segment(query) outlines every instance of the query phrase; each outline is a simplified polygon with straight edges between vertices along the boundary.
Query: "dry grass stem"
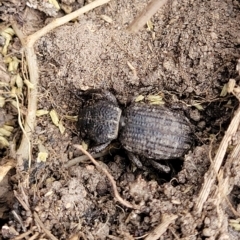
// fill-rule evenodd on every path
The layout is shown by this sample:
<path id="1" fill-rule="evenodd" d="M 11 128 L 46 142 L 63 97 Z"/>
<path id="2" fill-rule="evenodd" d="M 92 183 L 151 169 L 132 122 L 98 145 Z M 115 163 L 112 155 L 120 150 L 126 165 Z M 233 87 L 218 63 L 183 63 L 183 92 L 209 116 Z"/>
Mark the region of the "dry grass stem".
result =
<path id="1" fill-rule="evenodd" d="M 38 237 L 39 237 L 40 234 L 39 233 L 35 233 L 34 235 L 29 238 L 29 240 L 35 240 L 35 239 L 39 239 Z M 40 239 L 41 239 L 41 238 Z"/>
<path id="2" fill-rule="evenodd" d="M 14 210 L 11 211 L 11 212 L 14 218 L 20 225 L 24 233 L 25 231 L 26 233 L 26 228 L 24 224 L 21 216 Z"/>
<path id="3" fill-rule="evenodd" d="M 57 238 L 51 234 L 51 232 L 47 229 L 46 229 L 44 225 L 40 219 L 37 213 L 35 211 L 34 213 L 34 218 L 36 222 L 41 228 L 48 237 L 52 240 L 57 240 Z"/>
<path id="4" fill-rule="evenodd" d="M 152 0 L 140 14 L 128 27 L 128 30 L 131 32 L 135 33 L 139 31 L 147 22 L 159 9 L 161 7 L 165 4 L 166 4 L 168 0 Z"/>
<path id="5" fill-rule="evenodd" d="M 202 211 L 203 205 L 207 199 L 217 176 L 216 175 L 218 172 L 222 163 L 229 143 L 232 137 L 236 132 L 240 122 L 240 106 L 236 111 L 234 116 L 221 142 L 217 152 L 213 160 L 213 162 L 207 173 L 205 174 L 204 179 L 204 183 L 202 187 L 196 203 L 195 208 L 196 211 L 199 215 Z"/>
<path id="6" fill-rule="evenodd" d="M 91 155 L 80 145 L 74 145 L 77 149 L 81 150 L 84 154 L 88 156 L 88 157 L 96 167 L 99 170 L 105 174 L 109 180 L 112 186 L 115 199 L 123 205 L 129 208 L 136 208 L 138 207 L 134 206 L 122 198 L 119 194 L 117 190 L 116 183 L 114 179 L 111 175 L 107 170 L 108 169 L 103 168 Z"/>
<path id="7" fill-rule="evenodd" d="M 175 222 L 175 220 L 179 217 L 176 215 L 163 215 L 163 218 L 161 223 L 151 232 L 150 233 L 145 239 L 146 240 L 156 240 L 160 238 L 163 233 L 165 233 L 168 228 L 169 225 Z"/>
<path id="8" fill-rule="evenodd" d="M 25 197 L 24 201 L 21 195 L 20 197 L 20 193 L 19 195 L 18 192 L 14 190 L 13 193 L 14 191 L 14 195 L 21 205 L 25 210 L 30 212 L 30 207 L 28 201 L 27 201 L 25 196 L 24 199 Z M 22 189 L 22 194 L 26 195 L 25 194 L 24 191 Z"/>
<path id="9" fill-rule="evenodd" d="M 222 189 L 220 188 L 225 185 L 225 191 L 223 192 L 219 191 L 220 193 L 221 201 L 225 200 L 229 208 L 236 217 L 238 218 L 240 217 L 240 213 L 236 210 L 234 208 L 228 197 L 228 195 L 232 190 L 234 186 L 234 183 L 229 179 L 231 167 L 238 164 L 240 153 L 240 143 L 238 143 L 234 148 L 230 155 L 226 161 L 226 163 L 223 169 L 222 170 L 222 175 L 224 178 L 219 181 L 218 184 L 218 189 Z"/>
<path id="10" fill-rule="evenodd" d="M 68 168 L 75 165 L 80 163 L 84 163 L 89 160 L 90 160 L 88 156 L 86 155 L 82 155 L 84 156 L 77 157 L 69 161 L 65 164 L 64 165 L 65 168 Z M 93 154 L 92 153 L 92 157 L 95 158 L 99 158 L 107 155 L 109 151 L 107 150 L 105 150 L 99 153 Z"/>
<path id="11" fill-rule="evenodd" d="M 13 240 L 30 239 L 28 237 L 28 236 L 33 233 L 32 230 L 33 229 L 29 230 L 28 231 L 21 234 L 14 238 Z"/>

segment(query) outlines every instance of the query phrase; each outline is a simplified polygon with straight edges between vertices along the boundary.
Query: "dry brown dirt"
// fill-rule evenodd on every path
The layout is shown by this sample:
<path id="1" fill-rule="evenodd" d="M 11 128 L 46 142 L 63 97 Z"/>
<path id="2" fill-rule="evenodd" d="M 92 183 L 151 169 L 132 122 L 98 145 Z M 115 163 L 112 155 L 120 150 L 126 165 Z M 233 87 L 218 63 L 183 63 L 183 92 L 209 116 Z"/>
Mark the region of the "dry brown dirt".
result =
<path id="1" fill-rule="evenodd" d="M 22 182 L 26 169 L 17 171 L 11 178 L 11 188 L 18 192 L 19 198 L 27 200 L 29 207 L 28 212 L 16 198 L 7 210 L 10 214 L 5 220 L 5 225 L 14 228 L 17 233 L 21 234 L 25 231 L 32 229 L 33 233 L 40 231 L 33 219 L 33 212 L 36 212 L 46 228 L 58 239 L 66 239 L 78 235 L 79 239 L 141 239 L 158 226 L 166 216 L 177 215 L 176 219 L 159 239 L 163 240 L 178 239 L 222 239 L 240 240 L 240 234 L 230 226 L 228 220 L 237 216 L 227 203 L 219 203 L 213 195 L 205 205 L 201 215 L 197 215 L 193 210 L 206 173 L 210 165 L 210 157 L 214 155 L 237 106 L 237 100 L 230 95 L 219 97 L 223 87 L 231 78 L 237 79 L 236 65 L 240 52 L 240 1 L 208 1 L 176 0 L 170 1 L 151 18 L 152 27 L 145 26 L 137 34 L 129 33 L 126 28 L 136 16 L 147 4 L 146 0 L 113 0 L 108 4 L 98 8 L 61 27 L 55 29 L 40 39 L 35 46 L 39 68 L 40 79 L 38 101 L 38 109 L 56 110 L 65 128 L 63 135 L 53 123 L 49 115 L 38 117 L 33 138 L 33 165 L 30 171 L 29 188 L 25 188 Z M 82 154 L 72 146 L 79 143 L 76 122 L 67 116 L 77 116 L 79 106 L 78 91 L 91 88 L 103 88 L 112 91 L 123 108 L 134 96 L 161 93 L 167 105 L 179 105 L 181 109 L 189 118 L 194 130 L 195 140 L 193 149 L 185 156 L 184 161 L 169 161 L 173 168 L 171 175 L 161 175 L 155 171 L 147 172 L 137 169 L 130 163 L 123 149 L 112 150 L 109 155 L 100 158 L 102 166 L 107 168 L 116 181 L 119 193 L 126 200 L 141 207 L 136 210 L 126 208 L 114 200 L 108 179 L 89 162 L 79 164 L 66 168 L 66 163 Z M 24 31 L 29 34 L 37 30 L 51 20 L 45 14 L 56 14 L 43 6 L 33 11 L 33 0 L 31 6 L 19 13 Z M 239 199 L 240 175 L 236 164 L 229 176 L 235 187 L 228 197 L 232 207 L 239 213 Z M 47 162 L 36 163 L 38 151 L 43 147 L 48 153 Z M 2 11 L 6 16 L 3 20 L 7 22 L 13 6 L 0 3 Z M 63 5 L 73 9 L 82 6 L 83 1 L 62 1 Z M 22 225 L 10 211 L 14 210 L 21 219 Z M 1 157 L 7 156 L 8 151 L 1 151 Z M 3 228 L 2 233 L 7 239 L 12 235 L 5 233 Z M 37 239 L 51 239 L 44 234 Z M 112 19 L 111 23 L 106 21 L 103 15 Z M 239 133 L 234 137 L 240 140 Z"/>

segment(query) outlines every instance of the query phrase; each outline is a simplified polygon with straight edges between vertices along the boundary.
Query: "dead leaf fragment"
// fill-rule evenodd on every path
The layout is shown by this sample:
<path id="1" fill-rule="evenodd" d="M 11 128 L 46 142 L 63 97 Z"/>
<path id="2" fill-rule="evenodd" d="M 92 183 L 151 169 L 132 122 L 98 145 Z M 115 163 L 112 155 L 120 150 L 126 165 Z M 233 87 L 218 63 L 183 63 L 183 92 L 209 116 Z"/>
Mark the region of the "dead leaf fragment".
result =
<path id="1" fill-rule="evenodd" d="M 8 71 L 12 73 L 16 73 L 18 69 L 18 66 L 20 62 L 21 61 L 16 58 L 16 57 L 12 57 L 12 61 L 10 63 L 9 61 Z"/>
<path id="2" fill-rule="evenodd" d="M 46 162 L 47 156 L 48 158 L 48 153 L 40 152 L 38 154 L 37 160 L 38 164 L 40 162 Z"/>
<path id="3" fill-rule="evenodd" d="M 234 79 L 229 79 L 229 81 L 226 85 L 225 83 L 220 94 L 221 97 L 225 97 L 228 93 L 233 93 L 235 89 L 236 85 L 236 80 Z"/>
<path id="4" fill-rule="evenodd" d="M 49 112 L 51 113 L 49 113 L 51 118 L 53 122 L 59 129 L 62 135 L 64 133 L 65 129 L 65 128 L 62 123 L 59 119 L 59 118 L 57 113 L 54 109 Z"/>
<path id="5" fill-rule="evenodd" d="M 47 150 L 42 143 L 39 143 L 38 146 L 39 151 L 37 159 L 37 162 L 46 162 L 46 161 L 48 157 L 48 152 Z"/>
<path id="6" fill-rule="evenodd" d="M 197 103 L 192 105 L 197 108 L 199 110 L 203 110 L 204 109 L 201 104 Z"/>
<path id="7" fill-rule="evenodd" d="M 227 84 L 227 92 L 229 93 L 233 93 L 233 91 L 236 86 L 236 80 L 234 79 L 229 79 L 229 82 Z"/>
<path id="8" fill-rule="evenodd" d="M 163 97 L 160 95 L 149 95 L 145 98 L 149 101 L 150 104 L 155 105 L 162 105 L 166 103 L 163 101 Z"/>
<path id="9" fill-rule="evenodd" d="M 0 97 L 0 107 L 3 107 L 5 104 L 5 98 L 1 96 Z"/>
<path id="10" fill-rule="evenodd" d="M 105 21 L 109 23 L 112 23 L 113 22 L 112 18 L 108 17 L 110 16 L 104 15 L 99 16 Z"/>
<path id="11" fill-rule="evenodd" d="M 11 36 L 13 36 L 15 33 L 13 29 L 9 27 L 10 28 L 6 28 L 3 32 L 9 34 Z"/>
<path id="12" fill-rule="evenodd" d="M 54 110 L 49 111 L 51 112 L 49 113 L 53 123 L 58 127 L 59 125 L 59 120 L 57 112 L 53 109 Z"/>
<path id="13" fill-rule="evenodd" d="M 0 128 L 0 135 L 3 136 L 9 137 L 11 135 L 11 131 L 9 131 L 3 128 Z"/>
<path id="14" fill-rule="evenodd" d="M 143 100 L 144 98 L 144 96 L 142 95 L 140 95 L 136 97 L 135 102 L 139 102 Z"/>
<path id="15" fill-rule="evenodd" d="M 9 143 L 5 137 L 1 136 L 0 137 L 0 148 L 8 147 L 9 145 Z"/>
<path id="16" fill-rule="evenodd" d="M 227 88 L 227 84 L 224 84 L 224 85 L 221 91 L 220 96 L 221 97 L 225 97 L 227 94 L 228 93 Z"/>
<path id="17" fill-rule="evenodd" d="M 58 11 L 60 8 L 60 7 L 57 1 L 55 0 L 49 0 L 49 4 L 50 2 Z"/>
<path id="18" fill-rule="evenodd" d="M 65 128 L 62 123 L 62 121 L 60 121 L 58 126 L 61 133 L 62 135 L 64 133 L 65 129 Z"/>
<path id="19" fill-rule="evenodd" d="M 88 144 L 86 142 L 82 141 L 82 144 L 81 144 L 84 150 L 88 150 Z"/>
<path id="20" fill-rule="evenodd" d="M 18 88 L 22 88 L 23 86 L 23 81 L 20 75 L 18 73 L 16 76 L 16 84 Z"/>
<path id="21" fill-rule="evenodd" d="M 230 219 L 229 221 L 229 225 L 237 231 L 240 231 L 240 218 L 236 218 L 238 219 Z"/>
<path id="22" fill-rule="evenodd" d="M 3 125 L 0 129 L 0 136 L 4 136 L 9 137 L 11 134 L 14 128 L 11 126 L 7 125 Z"/>
<path id="23" fill-rule="evenodd" d="M 153 31 L 153 24 L 151 20 L 148 20 L 147 22 L 147 26 L 149 31 Z"/>
<path id="24" fill-rule="evenodd" d="M 73 121 L 77 121 L 78 117 L 79 116 L 73 116 L 65 115 L 64 117 L 69 120 Z"/>
<path id="25" fill-rule="evenodd" d="M 8 131 L 12 132 L 14 128 L 14 127 L 8 125 L 4 125 L 3 128 Z"/>
<path id="26" fill-rule="evenodd" d="M 36 116 L 39 117 L 47 114 L 50 112 L 47 110 L 41 109 L 36 111 Z"/>

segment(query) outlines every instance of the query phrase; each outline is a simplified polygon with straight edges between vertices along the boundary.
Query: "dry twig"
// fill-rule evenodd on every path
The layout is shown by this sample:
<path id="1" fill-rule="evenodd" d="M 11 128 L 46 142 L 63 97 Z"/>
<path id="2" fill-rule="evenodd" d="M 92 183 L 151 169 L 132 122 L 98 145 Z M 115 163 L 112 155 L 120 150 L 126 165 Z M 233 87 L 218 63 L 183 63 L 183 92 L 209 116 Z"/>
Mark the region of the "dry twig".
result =
<path id="1" fill-rule="evenodd" d="M 147 6 L 133 22 L 128 26 L 128 30 L 135 33 L 147 23 L 147 22 L 159 9 L 161 7 L 165 4 L 166 4 L 168 0 L 152 0 Z"/>
<path id="2" fill-rule="evenodd" d="M 230 174 L 231 167 L 232 167 L 238 164 L 239 160 L 240 152 L 240 143 L 238 143 L 234 148 L 230 155 L 227 159 L 223 169 L 221 171 L 222 173 L 218 174 L 222 177 L 218 179 L 218 185 L 219 193 L 218 191 L 219 198 L 221 202 L 224 200 L 225 200 L 229 208 L 236 217 L 238 218 L 240 217 L 240 213 L 236 210 L 234 208 L 228 197 L 228 195 L 232 190 L 234 186 L 234 182 L 230 180 L 231 172 Z"/>
<path id="3" fill-rule="evenodd" d="M 161 223 L 151 232 L 150 233 L 145 239 L 146 240 L 155 240 L 159 239 L 162 234 L 166 232 L 167 229 L 170 224 L 174 223 L 174 222 L 177 218 L 179 216 L 175 215 L 164 215 Z"/>
<path id="4" fill-rule="evenodd" d="M 77 149 L 81 150 L 84 154 L 88 156 L 88 157 L 97 168 L 99 170 L 103 172 L 107 177 L 112 185 L 114 196 L 116 200 L 125 206 L 129 208 L 136 208 L 138 207 L 134 206 L 122 198 L 119 194 L 117 190 L 116 183 L 112 176 L 111 175 L 107 170 L 108 169 L 103 168 L 91 155 L 80 145 L 74 145 Z"/>
<path id="5" fill-rule="evenodd" d="M 26 232 L 26 228 L 24 224 L 21 216 L 14 210 L 12 210 L 11 213 L 12 213 L 14 218 L 20 225 L 23 231 Z"/>
<path id="6" fill-rule="evenodd" d="M 65 164 L 64 165 L 65 168 L 68 168 L 73 166 L 79 163 L 84 163 L 88 160 L 90 160 L 88 156 L 86 155 L 82 155 L 84 156 L 77 157 L 69 161 Z M 104 156 L 107 155 L 109 151 L 108 150 L 104 150 L 106 151 L 103 151 L 99 153 L 93 154 L 92 157 L 95 158 L 99 158 Z"/>
<path id="7" fill-rule="evenodd" d="M 29 240 L 35 240 L 35 239 L 39 239 L 38 237 L 39 237 L 40 234 L 39 233 L 35 233 L 34 235 L 29 238 Z M 40 239 L 41 239 L 41 238 Z"/>
<path id="8" fill-rule="evenodd" d="M 51 232 L 47 229 L 46 229 L 44 225 L 40 219 L 37 213 L 35 211 L 34 213 L 34 218 L 36 222 L 41 228 L 48 237 L 52 240 L 57 240 L 57 238 L 51 234 Z"/>
<path id="9" fill-rule="evenodd" d="M 33 233 L 33 229 L 36 227 L 33 227 L 33 228 L 15 237 L 13 240 L 18 240 L 30 238 L 28 236 Z"/>
<path id="10" fill-rule="evenodd" d="M 202 211 L 203 205 L 207 199 L 217 176 L 216 175 L 218 172 L 222 163 L 229 143 L 232 137 L 236 132 L 240 122 L 240 106 L 236 111 L 234 116 L 222 140 L 217 152 L 215 156 L 212 164 L 210 168 L 204 177 L 204 183 L 202 187 L 196 203 L 195 208 L 196 211 L 199 215 Z"/>

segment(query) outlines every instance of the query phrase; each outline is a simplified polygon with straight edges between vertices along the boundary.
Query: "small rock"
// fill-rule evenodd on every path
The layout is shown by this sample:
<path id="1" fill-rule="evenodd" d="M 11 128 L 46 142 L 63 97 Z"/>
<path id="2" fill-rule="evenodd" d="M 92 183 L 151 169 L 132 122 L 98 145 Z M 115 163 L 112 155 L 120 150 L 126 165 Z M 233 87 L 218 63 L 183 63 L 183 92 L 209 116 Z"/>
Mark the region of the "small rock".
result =
<path id="1" fill-rule="evenodd" d="M 213 236 L 215 232 L 215 231 L 210 228 L 204 228 L 202 232 L 202 236 L 209 237 Z"/>
<path id="2" fill-rule="evenodd" d="M 198 122 L 199 121 L 201 117 L 200 112 L 196 109 L 192 110 L 190 112 L 190 118 L 195 121 Z"/>

